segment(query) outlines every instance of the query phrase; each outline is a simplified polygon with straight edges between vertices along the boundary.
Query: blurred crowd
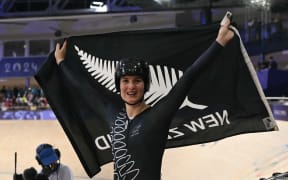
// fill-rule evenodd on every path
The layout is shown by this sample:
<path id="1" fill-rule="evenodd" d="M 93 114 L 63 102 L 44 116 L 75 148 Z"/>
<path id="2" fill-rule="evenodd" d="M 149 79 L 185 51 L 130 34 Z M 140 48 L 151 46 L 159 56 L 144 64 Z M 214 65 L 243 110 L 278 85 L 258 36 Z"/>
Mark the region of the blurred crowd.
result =
<path id="1" fill-rule="evenodd" d="M 258 70 L 269 69 L 273 70 L 277 70 L 278 68 L 278 62 L 274 60 L 273 56 L 269 56 L 271 57 L 267 60 L 265 58 L 263 61 L 259 61 L 255 69 Z"/>
<path id="2" fill-rule="evenodd" d="M 35 87 L 25 87 L 21 88 L 17 87 L 9 87 L 3 86 L 0 90 L 0 111 L 15 110 L 32 110 L 45 109 L 49 108 L 49 105 L 46 98 L 43 93 L 42 89 Z"/>

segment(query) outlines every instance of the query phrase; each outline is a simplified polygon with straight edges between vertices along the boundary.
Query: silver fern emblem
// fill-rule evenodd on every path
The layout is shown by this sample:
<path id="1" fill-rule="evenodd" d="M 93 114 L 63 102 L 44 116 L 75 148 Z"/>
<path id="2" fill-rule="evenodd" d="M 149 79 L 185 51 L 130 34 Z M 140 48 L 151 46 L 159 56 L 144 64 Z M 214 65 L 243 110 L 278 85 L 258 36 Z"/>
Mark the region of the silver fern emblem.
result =
<path id="1" fill-rule="evenodd" d="M 116 65 L 118 61 L 114 60 L 103 59 L 92 55 L 80 49 L 75 44 L 74 47 L 82 63 L 89 73 L 95 79 L 102 85 L 106 88 L 115 93 L 116 93 L 116 90 L 114 82 L 114 74 Z M 151 83 L 149 91 L 145 95 L 145 101 L 152 106 L 165 96 L 166 96 L 173 86 L 184 73 L 180 70 L 176 70 L 173 68 L 168 69 L 167 66 L 163 66 L 164 73 L 159 65 L 154 66 L 149 65 L 151 76 Z M 193 103 L 189 100 L 187 96 L 186 97 L 179 109 L 183 108 L 183 107 L 187 106 L 194 109 L 199 109 L 201 110 L 207 108 L 207 106 Z"/>

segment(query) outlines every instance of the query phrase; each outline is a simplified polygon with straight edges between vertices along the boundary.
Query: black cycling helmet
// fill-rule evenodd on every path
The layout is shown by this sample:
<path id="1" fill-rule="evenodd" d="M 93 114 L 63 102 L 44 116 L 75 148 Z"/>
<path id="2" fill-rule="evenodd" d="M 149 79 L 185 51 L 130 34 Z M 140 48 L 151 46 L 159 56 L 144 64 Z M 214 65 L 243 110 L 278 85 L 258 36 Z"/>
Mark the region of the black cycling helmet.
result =
<path id="1" fill-rule="evenodd" d="M 148 63 L 144 61 L 140 61 L 132 58 L 126 58 L 128 59 L 124 59 L 120 60 L 116 66 L 115 75 L 115 84 L 117 92 L 120 92 L 120 78 L 126 75 L 137 75 L 141 77 L 143 79 L 144 83 L 144 92 L 146 92 L 149 90 L 150 84 L 150 74 L 149 67 Z"/>

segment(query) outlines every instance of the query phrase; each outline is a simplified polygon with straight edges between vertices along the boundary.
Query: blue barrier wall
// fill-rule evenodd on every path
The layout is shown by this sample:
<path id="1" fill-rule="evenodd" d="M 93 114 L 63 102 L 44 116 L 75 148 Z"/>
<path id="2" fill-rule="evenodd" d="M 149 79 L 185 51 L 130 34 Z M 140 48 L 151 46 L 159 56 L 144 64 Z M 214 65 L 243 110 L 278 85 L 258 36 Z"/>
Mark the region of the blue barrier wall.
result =
<path id="1" fill-rule="evenodd" d="M 288 96 L 288 70 L 283 70 L 269 69 L 265 69 L 258 72 L 257 71 L 258 78 L 260 82 L 264 92 L 267 97 L 275 97 Z"/>
<path id="2" fill-rule="evenodd" d="M 0 111 L 0 119 L 3 120 L 56 120 L 56 117 L 52 110 L 37 110 L 33 111 L 25 110 L 13 110 L 9 111 Z"/>
<path id="3" fill-rule="evenodd" d="M 288 121 L 288 103 L 286 104 L 282 104 L 278 103 L 280 104 L 272 104 L 270 105 L 273 115 L 276 120 L 284 120 Z"/>

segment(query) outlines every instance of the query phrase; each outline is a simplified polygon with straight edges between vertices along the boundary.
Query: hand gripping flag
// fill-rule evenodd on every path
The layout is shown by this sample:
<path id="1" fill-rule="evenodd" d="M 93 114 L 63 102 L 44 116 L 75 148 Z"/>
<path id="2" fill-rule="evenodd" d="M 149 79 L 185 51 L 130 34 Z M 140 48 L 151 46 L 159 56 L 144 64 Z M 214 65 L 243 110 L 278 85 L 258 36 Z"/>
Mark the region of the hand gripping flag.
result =
<path id="1" fill-rule="evenodd" d="M 152 106 L 165 96 L 185 71 L 209 46 L 215 40 L 219 26 L 215 25 L 196 27 L 190 30 L 184 29 L 146 30 L 117 32 L 102 34 L 71 37 L 67 39 L 68 44 L 65 62 L 74 81 L 67 81 L 56 64 L 52 52 L 35 77 L 43 89 L 51 107 L 55 113 L 89 177 L 93 176 L 99 172 L 102 165 L 112 161 L 110 138 L 109 134 L 110 130 L 109 123 L 103 121 L 105 114 L 112 113 L 98 103 L 100 98 L 114 105 L 123 105 L 116 91 L 114 84 L 114 77 L 115 65 L 121 58 L 132 57 L 149 61 L 151 74 L 151 88 L 145 95 L 145 101 Z M 273 131 L 278 129 L 262 90 L 251 62 L 242 43 L 239 34 L 231 41 L 217 57 L 203 69 L 195 79 L 194 83 L 190 84 L 191 89 L 172 121 L 167 139 L 166 148 L 185 146 L 209 142 L 244 133 Z"/>

